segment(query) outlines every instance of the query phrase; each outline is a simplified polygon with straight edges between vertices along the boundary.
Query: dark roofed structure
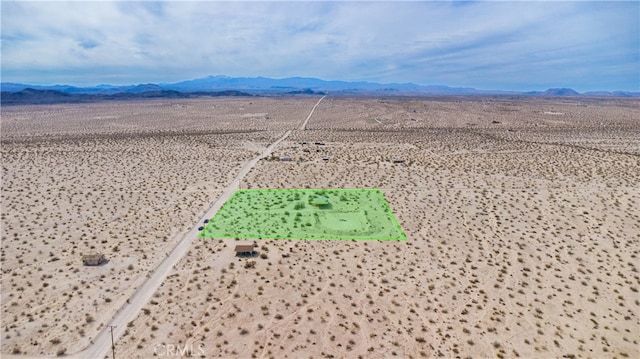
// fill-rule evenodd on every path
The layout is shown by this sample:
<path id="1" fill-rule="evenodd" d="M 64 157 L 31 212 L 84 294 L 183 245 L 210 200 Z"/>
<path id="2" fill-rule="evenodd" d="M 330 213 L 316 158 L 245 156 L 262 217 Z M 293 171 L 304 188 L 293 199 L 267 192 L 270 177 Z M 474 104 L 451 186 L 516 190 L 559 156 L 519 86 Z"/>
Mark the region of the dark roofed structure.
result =
<path id="1" fill-rule="evenodd" d="M 253 244 L 248 244 L 246 245 L 236 245 L 235 249 L 234 250 L 236 254 L 236 255 L 245 256 L 252 256 L 256 254 L 257 253 L 255 250 L 255 245 Z"/>
<path id="2" fill-rule="evenodd" d="M 106 258 L 104 254 L 98 253 L 94 253 L 90 254 L 82 255 L 82 260 L 84 265 L 87 266 L 98 266 L 103 264 L 106 263 Z"/>

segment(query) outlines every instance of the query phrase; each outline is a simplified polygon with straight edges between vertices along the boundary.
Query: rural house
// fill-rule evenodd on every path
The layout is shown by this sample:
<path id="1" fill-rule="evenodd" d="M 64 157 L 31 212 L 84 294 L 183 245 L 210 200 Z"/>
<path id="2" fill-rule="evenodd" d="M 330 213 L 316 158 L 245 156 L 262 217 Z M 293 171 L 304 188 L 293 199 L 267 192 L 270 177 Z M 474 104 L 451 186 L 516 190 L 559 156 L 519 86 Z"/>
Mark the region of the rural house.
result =
<path id="1" fill-rule="evenodd" d="M 235 249 L 234 250 L 236 254 L 236 256 L 253 256 L 257 254 L 255 250 L 255 246 L 254 244 L 250 244 L 248 245 L 236 245 Z"/>

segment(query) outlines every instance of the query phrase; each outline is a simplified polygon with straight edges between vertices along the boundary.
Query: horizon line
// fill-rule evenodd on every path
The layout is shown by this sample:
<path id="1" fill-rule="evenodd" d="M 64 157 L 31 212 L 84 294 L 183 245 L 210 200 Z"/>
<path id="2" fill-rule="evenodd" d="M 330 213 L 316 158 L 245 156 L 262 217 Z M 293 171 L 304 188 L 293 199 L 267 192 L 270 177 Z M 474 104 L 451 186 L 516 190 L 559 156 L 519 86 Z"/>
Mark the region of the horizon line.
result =
<path id="1" fill-rule="evenodd" d="M 451 89 L 464 89 L 485 92 L 500 92 L 519 93 L 542 92 L 550 90 L 565 89 L 574 91 L 580 94 L 598 92 L 605 92 L 612 93 L 619 92 L 640 94 L 640 89 L 634 90 L 609 89 L 587 90 L 576 90 L 574 87 L 565 85 L 552 86 L 542 89 L 534 89 L 520 90 L 497 88 L 489 88 L 475 87 L 471 85 L 467 86 L 462 86 L 442 84 L 429 84 L 410 82 L 380 82 L 368 80 L 352 80 L 334 79 L 328 80 L 320 77 L 302 76 L 274 77 L 262 76 L 231 76 L 221 74 L 217 75 L 209 75 L 181 80 L 175 81 L 143 82 L 116 84 L 103 82 L 89 85 L 82 85 L 70 83 L 34 83 L 18 81 L 1 81 L 0 85 L 10 84 L 17 85 L 41 87 L 71 87 L 81 89 L 92 89 L 103 86 L 116 87 L 131 87 L 149 85 L 154 85 L 158 86 L 179 84 L 184 82 L 201 80 L 210 78 L 231 79 L 259 79 L 278 80 L 299 79 L 316 80 L 324 82 L 359 83 L 377 85 L 404 85 L 424 87 L 443 87 Z"/>

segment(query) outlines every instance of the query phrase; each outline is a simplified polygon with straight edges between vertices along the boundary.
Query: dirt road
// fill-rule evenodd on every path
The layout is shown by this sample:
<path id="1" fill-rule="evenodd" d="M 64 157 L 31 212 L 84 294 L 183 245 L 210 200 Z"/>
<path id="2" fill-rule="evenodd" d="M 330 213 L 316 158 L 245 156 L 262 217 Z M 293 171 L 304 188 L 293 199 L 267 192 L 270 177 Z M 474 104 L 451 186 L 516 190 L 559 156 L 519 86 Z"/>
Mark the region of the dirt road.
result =
<path id="1" fill-rule="evenodd" d="M 312 116 L 315 110 L 320 103 L 326 96 L 325 94 L 317 103 L 316 103 L 309 114 L 305 120 L 299 128 L 299 130 L 305 130 L 308 122 Z"/>
<path id="2" fill-rule="evenodd" d="M 161 285 L 174 267 L 186 254 L 194 240 L 198 238 L 198 227 L 202 225 L 204 219 L 213 218 L 223 205 L 239 188 L 240 182 L 259 161 L 271 154 L 277 145 L 288 137 L 293 131 L 289 130 L 267 148 L 264 152 L 247 162 L 241 169 L 236 177 L 224 190 L 221 196 L 214 202 L 204 216 L 182 237 L 173 250 L 158 266 L 149 276 L 147 280 L 139 287 L 129 299 L 128 303 L 119 310 L 114 317 L 98 334 L 89 346 L 82 351 L 71 356 L 75 358 L 103 358 L 111 356 L 111 329 L 113 326 L 113 337 L 115 341 L 125 332 L 127 323 L 135 319 L 138 314 L 151 298 L 153 294 Z M 322 97 L 315 105 L 299 129 L 304 129 L 316 108 L 324 97 Z"/>

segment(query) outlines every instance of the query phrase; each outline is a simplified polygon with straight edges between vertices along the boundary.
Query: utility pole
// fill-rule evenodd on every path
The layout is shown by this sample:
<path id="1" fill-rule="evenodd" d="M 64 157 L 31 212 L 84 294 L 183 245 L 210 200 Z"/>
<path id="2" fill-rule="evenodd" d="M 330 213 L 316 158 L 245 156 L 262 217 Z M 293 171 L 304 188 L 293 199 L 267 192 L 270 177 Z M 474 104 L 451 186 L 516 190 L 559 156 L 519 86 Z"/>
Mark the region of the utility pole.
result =
<path id="1" fill-rule="evenodd" d="M 113 326 L 111 325 L 109 326 L 111 335 L 112 349 L 112 358 L 115 359 L 115 347 L 113 335 L 113 329 L 117 326 Z"/>

